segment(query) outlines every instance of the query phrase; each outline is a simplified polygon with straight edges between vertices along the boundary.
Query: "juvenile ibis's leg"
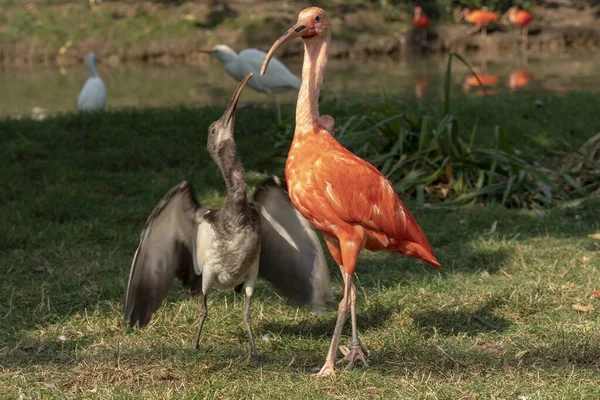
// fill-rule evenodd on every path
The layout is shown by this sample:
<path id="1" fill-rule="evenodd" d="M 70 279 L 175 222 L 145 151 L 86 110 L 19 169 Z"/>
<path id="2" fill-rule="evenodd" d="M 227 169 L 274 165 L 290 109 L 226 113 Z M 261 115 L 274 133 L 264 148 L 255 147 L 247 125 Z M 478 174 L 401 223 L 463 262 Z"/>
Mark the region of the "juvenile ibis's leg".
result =
<path id="1" fill-rule="evenodd" d="M 207 294 L 204 294 L 202 300 L 202 304 L 200 309 L 199 318 L 199 323 L 196 338 L 195 337 L 194 349 L 199 349 L 199 342 L 204 323 L 206 319 L 207 315 Z"/>
<path id="2" fill-rule="evenodd" d="M 245 303 L 243 320 L 247 330 L 249 339 L 250 347 L 250 358 L 254 363 L 258 364 L 262 364 L 262 359 L 258 353 L 256 349 L 255 344 L 253 337 L 251 319 L 251 296 L 246 295 L 245 299 Z"/>
<path id="3" fill-rule="evenodd" d="M 263 363 L 262 359 L 258 353 L 256 349 L 252 331 L 251 312 L 251 301 L 252 295 L 258 272 L 258 262 L 259 258 L 257 257 L 253 268 L 256 272 L 251 273 L 245 285 L 245 303 L 243 319 L 244 323 L 246 327 L 249 339 L 250 349 L 250 353 L 249 357 L 253 363 L 259 366 Z"/>

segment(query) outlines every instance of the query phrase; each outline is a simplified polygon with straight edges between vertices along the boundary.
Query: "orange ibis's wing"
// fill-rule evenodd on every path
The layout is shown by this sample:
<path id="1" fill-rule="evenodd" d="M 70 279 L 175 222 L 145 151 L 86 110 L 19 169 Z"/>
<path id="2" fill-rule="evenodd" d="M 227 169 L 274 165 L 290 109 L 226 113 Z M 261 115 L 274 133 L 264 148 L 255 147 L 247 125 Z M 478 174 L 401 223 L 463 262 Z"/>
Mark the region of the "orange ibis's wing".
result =
<path id="1" fill-rule="evenodd" d="M 317 185 L 333 210 L 340 218 L 347 222 L 360 225 L 372 231 L 381 243 L 383 247 L 387 247 L 386 239 L 398 243 L 417 243 L 431 254 L 431 248 L 423 232 L 395 191 L 391 183 L 373 166 L 349 152 L 331 151 L 317 159 L 314 166 L 314 174 Z M 386 234 L 384 238 L 380 233 Z"/>

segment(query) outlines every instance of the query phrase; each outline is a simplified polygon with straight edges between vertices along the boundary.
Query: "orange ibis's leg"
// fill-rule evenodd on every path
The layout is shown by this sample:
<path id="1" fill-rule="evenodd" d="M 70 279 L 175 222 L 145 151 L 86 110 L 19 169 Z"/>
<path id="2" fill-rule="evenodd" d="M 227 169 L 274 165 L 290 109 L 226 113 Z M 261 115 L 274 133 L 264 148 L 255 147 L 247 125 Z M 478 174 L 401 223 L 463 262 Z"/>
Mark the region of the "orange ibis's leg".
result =
<path id="1" fill-rule="evenodd" d="M 365 237 L 363 228 L 356 228 L 353 236 L 337 240 L 326 236 L 326 242 L 330 251 L 333 247 L 332 255 L 337 259 L 340 255 L 343 262 L 340 266 L 344 280 L 344 296 L 338 307 L 338 315 L 333 335 L 328 353 L 324 365 L 316 376 L 324 376 L 333 374 L 335 370 L 334 364 L 341 335 L 345 321 L 348 307 L 351 306 L 353 329 L 353 340 L 350 352 L 342 361 L 349 361 L 349 369 L 353 366 L 357 358 L 365 361 L 363 349 L 357 336 L 356 323 L 356 311 L 352 312 L 352 293 L 354 288 L 354 299 L 355 297 L 355 289 L 352 280 L 359 254 L 364 245 Z"/>
<path id="2" fill-rule="evenodd" d="M 335 373 L 335 359 L 341 335 L 346 318 L 351 285 L 350 282 L 349 275 L 344 272 L 342 273 L 344 280 L 344 296 L 338 307 L 338 315 L 333 335 L 324 365 L 316 375 L 319 376 L 327 376 Z"/>
<path id="3" fill-rule="evenodd" d="M 487 34 L 487 29 L 486 25 L 482 25 L 481 27 L 482 37 L 485 38 L 486 38 Z"/>
<path id="4" fill-rule="evenodd" d="M 528 29 L 525 25 L 522 29 L 522 36 L 521 41 L 522 39 L 522 45 L 524 49 L 527 49 L 528 41 Z"/>
<path id="5" fill-rule="evenodd" d="M 341 334 L 346 317 L 346 315 L 349 304 L 348 300 L 349 296 L 347 292 L 350 287 L 346 284 L 348 280 L 343 265 L 342 255 L 338 239 L 332 236 L 325 234 L 324 237 L 326 244 L 332 256 L 338 265 L 340 269 L 344 284 L 343 285 L 343 298 L 338 307 L 338 314 L 333 336 L 325 363 L 317 375 L 318 376 L 327 376 L 335 373 L 335 365 L 334 363 Z"/>
<path id="6" fill-rule="evenodd" d="M 342 256 L 340 247 L 338 239 L 332 236 L 325 234 L 324 237 L 327 246 L 332 256 L 340 269 L 341 274 L 343 278 L 342 291 L 342 297 L 344 294 L 346 277 L 345 279 L 345 270 L 343 264 Z"/>
<path id="7" fill-rule="evenodd" d="M 368 362 L 366 360 L 365 353 L 360 340 L 358 337 L 357 327 L 356 306 L 356 289 L 353 281 L 352 280 L 353 275 L 350 275 L 349 278 L 351 282 L 350 304 L 351 310 L 352 334 L 352 340 L 350 352 L 341 360 L 337 363 L 348 362 L 346 369 L 352 369 L 357 359 L 361 361 L 364 366 L 368 366 Z"/>
<path id="8" fill-rule="evenodd" d="M 342 359 L 338 363 L 348 362 L 346 369 L 352 369 L 357 360 L 361 361 L 364 366 L 368 366 L 365 355 L 365 353 L 360 340 L 358 337 L 356 308 L 356 288 L 353 279 L 354 272 L 360 251 L 364 246 L 366 238 L 362 229 L 361 239 L 354 241 L 355 245 L 360 242 L 359 250 L 355 257 L 352 264 L 345 264 L 353 267 L 351 268 L 347 268 L 349 285 L 350 285 L 350 305 L 351 313 L 352 335 L 352 340 L 349 353 Z M 350 257 L 354 257 L 351 253 Z M 346 260 L 347 256 L 343 259 Z"/>

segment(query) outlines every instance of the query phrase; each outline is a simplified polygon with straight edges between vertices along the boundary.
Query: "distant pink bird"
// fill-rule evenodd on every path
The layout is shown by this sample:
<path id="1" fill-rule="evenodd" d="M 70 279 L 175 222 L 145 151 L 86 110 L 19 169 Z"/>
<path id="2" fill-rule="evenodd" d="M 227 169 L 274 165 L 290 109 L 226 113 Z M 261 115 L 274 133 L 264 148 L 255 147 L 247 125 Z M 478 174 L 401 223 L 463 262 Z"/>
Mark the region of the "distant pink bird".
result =
<path id="1" fill-rule="evenodd" d="M 469 32 L 471 34 L 476 32 L 481 31 L 482 37 L 485 38 L 487 34 L 487 26 L 493 22 L 500 19 L 500 15 L 495 12 L 477 9 L 472 11 L 468 8 L 464 8 L 460 14 L 460 16 L 470 23 L 476 25 L 475 29 Z"/>
<path id="2" fill-rule="evenodd" d="M 527 25 L 533 20 L 533 15 L 529 12 L 525 10 L 519 10 L 515 7 L 511 7 L 505 15 L 508 15 L 509 21 L 513 24 L 521 27 L 521 40 L 525 48 L 527 47 L 528 37 L 528 29 Z"/>
<path id="3" fill-rule="evenodd" d="M 429 19 L 420 6 L 415 6 L 414 11 L 413 24 L 417 29 L 419 33 L 418 38 L 421 43 L 426 43 L 427 39 L 427 30 L 430 24 L 430 20 Z"/>

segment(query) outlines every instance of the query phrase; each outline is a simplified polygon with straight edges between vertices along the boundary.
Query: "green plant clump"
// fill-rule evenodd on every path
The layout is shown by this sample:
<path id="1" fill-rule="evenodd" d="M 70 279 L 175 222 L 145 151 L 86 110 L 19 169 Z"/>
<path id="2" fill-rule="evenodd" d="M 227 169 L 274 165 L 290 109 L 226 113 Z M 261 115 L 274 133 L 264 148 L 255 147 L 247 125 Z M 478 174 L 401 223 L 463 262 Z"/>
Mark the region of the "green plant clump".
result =
<path id="1" fill-rule="evenodd" d="M 499 204 L 503 206 L 525 208 L 548 207 L 561 202 L 578 200 L 595 192 L 600 188 L 600 165 L 591 157 L 574 152 L 589 168 L 583 169 L 563 168 L 559 165 L 551 169 L 520 155 L 521 151 L 511 144 L 503 128 L 499 125 L 493 126 L 493 139 L 478 140 L 479 120 L 469 127 L 459 116 L 452 113 L 451 85 L 452 59 L 456 58 L 462 62 L 476 75 L 466 61 L 457 54 L 450 54 L 448 60 L 444 85 L 442 115 L 423 114 L 416 116 L 401 103 L 385 95 L 383 102 L 369 105 L 367 112 L 358 113 L 339 120 L 336 137 L 349 149 L 369 161 L 391 180 L 398 192 L 415 196 L 419 202 L 442 203 L 452 205 L 478 202 Z M 284 159 L 289 148 L 283 143 L 280 147 L 280 159 Z M 290 137 L 292 128 L 288 126 L 282 137 Z"/>

